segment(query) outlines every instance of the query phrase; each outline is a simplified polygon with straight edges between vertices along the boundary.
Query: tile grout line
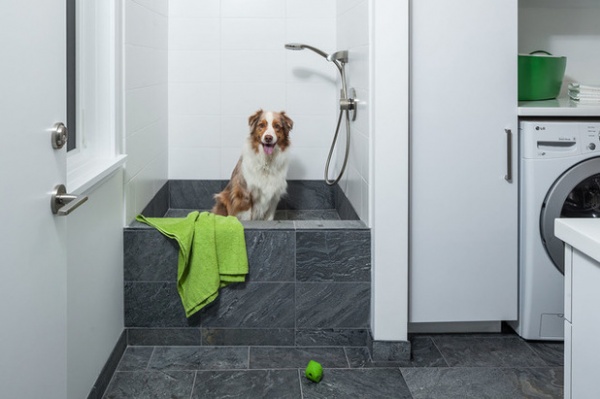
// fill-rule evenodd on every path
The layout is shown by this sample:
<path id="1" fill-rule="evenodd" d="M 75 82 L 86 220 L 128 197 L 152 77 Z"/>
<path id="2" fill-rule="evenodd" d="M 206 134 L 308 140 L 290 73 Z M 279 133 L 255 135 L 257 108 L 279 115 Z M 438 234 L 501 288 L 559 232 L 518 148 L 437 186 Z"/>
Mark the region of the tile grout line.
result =
<path id="1" fill-rule="evenodd" d="M 298 302 L 297 298 L 298 294 L 297 268 L 298 266 L 297 261 L 298 241 L 298 237 L 297 230 L 294 230 L 293 234 L 294 250 L 294 299 L 294 347 L 298 347 L 298 336 L 297 313 L 297 306 Z"/>
<path id="2" fill-rule="evenodd" d="M 343 346 L 342 349 L 346 359 L 346 363 L 347 363 L 349 369 L 352 369 L 352 365 L 351 365 L 347 351 L 345 346 Z"/>
<path id="3" fill-rule="evenodd" d="M 432 342 L 435 348 L 437 349 L 445 363 L 446 363 L 447 367 L 452 367 L 444 354 L 438 345 L 433 336 L 430 336 L 429 338 Z"/>
<path id="4" fill-rule="evenodd" d="M 301 369 L 297 369 L 298 377 L 298 381 L 300 389 L 300 395 L 302 399 L 304 398 L 303 388 L 302 381 L 302 374 Z"/>
<path id="5" fill-rule="evenodd" d="M 198 375 L 198 370 L 197 370 L 195 371 L 194 372 L 194 379 L 192 385 L 189 399 L 193 399 L 193 395 L 195 388 L 196 383 Z"/>
<path id="6" fill-rule="evenodd" d="M 247 369 L 249 370 L 251 369 L 250 366 L 251 347 L 252 346 L 248 346 L 247 364 Z"/>
<path id="7" fill-rule="evenodd" d="M 157 346 L 152 346 L 152 352 L 149 358 L 145 368 L 144 367 L 144 371 L 149 371 L 150 369 L 150 365 L 156 351 Z"/>

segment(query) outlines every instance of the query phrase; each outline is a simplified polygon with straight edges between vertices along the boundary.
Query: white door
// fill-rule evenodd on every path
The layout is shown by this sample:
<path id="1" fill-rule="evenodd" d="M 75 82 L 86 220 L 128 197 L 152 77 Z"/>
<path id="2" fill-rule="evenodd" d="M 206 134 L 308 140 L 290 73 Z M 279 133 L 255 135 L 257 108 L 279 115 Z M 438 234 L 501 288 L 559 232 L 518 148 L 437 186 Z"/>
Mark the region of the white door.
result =
<path id="1" fill-rule="evenodd" d="M 66 394 L 66 218 L 53 216 L 50 209 L 50 196 L 55 184 L 66 183 L 66 147 L 57 151 L 51 147 L 50 131 L 55 122 L 64 122 L 66 118 L 65 0 L 39 0 L 35 1 L 3 0 L 0 4 L 0 112 L 4 129 L 0 146 L 0 202 L 1 208 L 0 237 L 1 241 L 0 290 L 0 397 L 30 399 L 28 398 L 63 399 Z"/>
<path id="2" fill-rule="evenodd" d="M 517 29 L 518 9 L 516 0 L 465 0 L 457 1 L 435 0 L 412 1 L 411 45 L 411 214 L 410 321 L 415 323 L 440 322 L 479 322 L 517 319 L 517 230 L 517 177 L 516 173 L 517 95 Z M 506 179 L 509 158 L 513 173 L 513 179 Z M 506 128 L 512 132 L 513 146 L 508 145 Z"/>

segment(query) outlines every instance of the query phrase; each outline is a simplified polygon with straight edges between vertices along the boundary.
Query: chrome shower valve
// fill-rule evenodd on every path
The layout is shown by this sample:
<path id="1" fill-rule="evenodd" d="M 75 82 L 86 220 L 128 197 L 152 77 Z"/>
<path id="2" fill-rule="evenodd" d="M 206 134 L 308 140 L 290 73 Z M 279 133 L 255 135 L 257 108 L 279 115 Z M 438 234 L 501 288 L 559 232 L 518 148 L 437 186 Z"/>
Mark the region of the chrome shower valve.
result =
<path id="1" fill-rule="evenodd" d="M 351 120 L 354 121 L 356 120 L 357 104 L 358 100 L 356 98 L 356 92 L 354 88 L 349 88 L 349 97 L 344 97 L 343 94 L 339 101 L 341 111 L 352 111 L 352 115 Z"/>

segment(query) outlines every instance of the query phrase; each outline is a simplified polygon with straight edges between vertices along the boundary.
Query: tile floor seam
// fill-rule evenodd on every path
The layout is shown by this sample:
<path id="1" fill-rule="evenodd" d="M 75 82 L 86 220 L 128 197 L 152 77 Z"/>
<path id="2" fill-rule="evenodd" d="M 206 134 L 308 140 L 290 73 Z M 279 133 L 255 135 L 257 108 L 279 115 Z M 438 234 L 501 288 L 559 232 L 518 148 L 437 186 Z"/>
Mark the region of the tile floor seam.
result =
<path id="1" fill-rule="evenodd" d="M 304 395 L 302 381 L 302 373 L 301 369 L 298 369 L 298 382 L 300 389 L 300 398 L 303 399 L 304 399 Z"/>
<path id="2" fill-rule="evenodd" d="M 153 348 L 149 358 L 144 369 L 145 370 L 146 370 L 150 369 L 150 365 L 156 351 L 157 346 L 152 346 L 152 348 Z"/>
<path id="3" fill-rule="evenodd" d="M 352 368 L 352 367 L 348 354 L 346 350 L 346 347 L 342 347 L 344 353 L 344 357 L 345 356 L 348 367 L 348 368 Z"/>
<path id="4" fill-rule="evenodd" d="M 191 389 L 189 399 L 193 399 L 193 394 L 196 386 L 196 382 L 198 373 L 198 371 L 195 371 Z"/>
<path id="5" fill-rule="evenodd" d="M 115 379 L 118 372 L 119 372 L 118 369 L 120 363 L 123 358 L 123 354 L 117 365 L 117 367 L 111 376 L 111 377 L 108 382 L 102 395 L 101 399 L 103 399 L 105 398 L 108 391 L 108 388 L 111 387 L 112 384 Z"/>
<path id="6" fill-rule="evenodd" d="M 536 357 L 542 361 L 545 365 L 550 366 L 550 364 L 543 357 L 539 355 L 537 351 L 530 345 L 528 341 L 524 340 L 524 341 L 526 345 L 529 349 L 535 356 Z"/>
<path id="7" fill-rule="evenodd" d="M 440 355 L 448 367 L 452 367 L 450 364 L 450 363 L 440 348 L 433 336 L 430 336 L 429 338 L 432 342 L 433 344 L 440 354 Z"/>
<path id="8" fill-rule="evenodd" d="M 298 347 L 298 339 L 297 310 L 297 305 L 298 301 L 297 300 L 298 291 L 297 270 L 298 267 L 297 262 L 297 255 L 298 247 L 297 242 L 298 238 L 297 231 L 296 228 L 293 233 L 294 253 L 294 281 L 293 279 L 294 287 L 294 301 L 293 305 L 294 309 L 294 346 Z"/>

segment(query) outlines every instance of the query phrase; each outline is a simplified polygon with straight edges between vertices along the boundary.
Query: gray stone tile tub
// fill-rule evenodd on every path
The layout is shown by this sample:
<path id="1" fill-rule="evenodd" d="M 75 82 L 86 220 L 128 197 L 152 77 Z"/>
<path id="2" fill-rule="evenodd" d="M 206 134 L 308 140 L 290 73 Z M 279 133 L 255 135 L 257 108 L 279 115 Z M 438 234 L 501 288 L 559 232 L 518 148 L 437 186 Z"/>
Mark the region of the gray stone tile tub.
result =
<path id="1" fill-rule="evenodd" d="M 222 288 L 216 301 L 189 319 L 185 317 L 176 288 L 178 244 L 151 227 L 134 221 L 124 229 L 124 272 L 125 320 L 129 345 L 303 346 L 309 344 L 316 347 L 349 346 L 364 347 L 367 341 L 371 290 L 371 232 L 359 218 L 339 186 L 331 187 L 320 181 L 288 181 L 288 195 L 279 203 L 276 220 L 243 222 L 249 262 L 249 274 L 245 282 Z M 142 213 L 148 217 L 185 217 L 189 212 L 210 210 L 213 203 L 212 196 L 225 186 L 226 181 L 171 180 L 167 182 Z"/>

